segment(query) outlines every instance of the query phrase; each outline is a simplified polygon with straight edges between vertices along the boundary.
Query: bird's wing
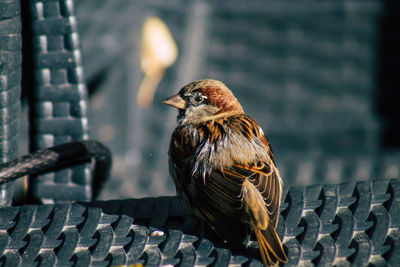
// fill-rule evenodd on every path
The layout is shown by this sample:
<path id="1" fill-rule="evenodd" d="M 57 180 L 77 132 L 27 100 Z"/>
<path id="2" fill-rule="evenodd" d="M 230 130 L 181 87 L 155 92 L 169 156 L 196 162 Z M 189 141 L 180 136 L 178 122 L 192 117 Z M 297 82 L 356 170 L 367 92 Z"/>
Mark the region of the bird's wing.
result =
<path id="1" fill-rule="evenodd" d="M 274 265 L 279 262 L 287 262 L 287 257 L 285 253 L 281 242 L 275 230 L 278 221 L 281 191 L 281 185 L 279 172 L 272 162 L 269 165 L 264 162 L 255 165 L 248 166 L 235 164 L 234 169 L 243 176 L 247 178 L 243 184 L 242 190 L 245 209 L 249 217 L 250 224 L 253 229 L 258 241 L 261 256 L 265 265 Z"/>
<path id="2" fill-rule="evenodd" d="M 263 131 L 254 120 L 248 117 L 244 117 L 241 121 L 245 121 L 244 126 L 248 128 L 250 124 L 252 129 L 255 131 L 246 131 L 251 134 L 248 136 L 252 139 L 256 138 L 261 141 L 265 148 L 266 154 L 263 160 L 261 160 L 244 164 L 235 163 L 232 168 L 236 176 L 242 179 L 246 179 L 257 189 L 254 193 L 257 191 L 262 195 L 268 215 L 268 223 L 275 228 L 278 221 L 280 202 L 281 204 L 282 180 L 279 171 L 276 167 L 272 149 Z"/>
<path id="3" fill-rule="evenodd" d="M 272 162 L 268 163 L 264 162 L 260 162 L 252 165 L 245 165 L 235 164 L 233 168 L 236 174 L 242 177 L 246 177 L 249 182 L 254 186 L 261 195 L 264 201 L 270 223 L 275 228 L 277 224 L 279 213 L 280 200 L 282 188 L 279 172 Z"/>

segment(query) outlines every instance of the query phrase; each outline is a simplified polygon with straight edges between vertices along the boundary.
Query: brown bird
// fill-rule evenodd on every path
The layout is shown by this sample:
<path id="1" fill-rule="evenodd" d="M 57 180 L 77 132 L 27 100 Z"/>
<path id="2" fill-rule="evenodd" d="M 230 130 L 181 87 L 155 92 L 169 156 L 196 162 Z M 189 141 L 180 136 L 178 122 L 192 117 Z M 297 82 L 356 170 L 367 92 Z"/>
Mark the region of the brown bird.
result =
<path id="1" fill-rule="evenodd" d="M 275 230 L 278 220 L 282 189 L 282 180 L 275 164 L 273 155 L 270 145 L 258 123 L 244 113 L 243 108 L 230 90 L 221 81 L 209 79 L 192 82 L 183 87 L 177 94 L 165 100 L 164 103 L 178 109 L 177 126 L 172 135 L 169 150 L 169 159 L 170 173 L 176 186 L 177 194 L 184 206 L 189 209 L 196 218 L 208 225 L 224 240 L 232 244 L 241 244 L 250 233 L 252 228 L 256 236 L 264 265 L 273 265 L 287 262 L 287 258 L 281 242 Z"/>

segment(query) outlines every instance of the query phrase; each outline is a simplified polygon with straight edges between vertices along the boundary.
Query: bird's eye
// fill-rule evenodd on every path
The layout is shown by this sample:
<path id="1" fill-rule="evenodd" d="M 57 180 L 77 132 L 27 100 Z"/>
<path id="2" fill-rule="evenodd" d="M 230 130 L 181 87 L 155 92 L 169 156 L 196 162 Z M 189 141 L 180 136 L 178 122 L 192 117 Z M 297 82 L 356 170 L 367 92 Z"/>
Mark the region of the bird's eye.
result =
<path id="1" fill-rule="evenodd" d="M 194 100 L 196 101 L 194 102 L 201 103 L 203 101 L 203 97 L 201 96 L 195 96 Z"/>

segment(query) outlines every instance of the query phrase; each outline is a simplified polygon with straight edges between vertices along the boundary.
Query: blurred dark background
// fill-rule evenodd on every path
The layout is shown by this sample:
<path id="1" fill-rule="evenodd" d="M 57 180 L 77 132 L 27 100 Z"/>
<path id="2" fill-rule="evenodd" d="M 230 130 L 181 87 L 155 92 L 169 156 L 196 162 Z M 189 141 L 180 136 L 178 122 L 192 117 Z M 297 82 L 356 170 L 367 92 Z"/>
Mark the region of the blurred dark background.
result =
<path id="1" fill-rule="evenodd" d="M 224 81 L 233 91 L 249 114 L 261 124 L 272 144 L 278 165 L 286 185 L 302 185 L 316 183 L 336 183 L 344 181 L 400 177 L 400 118 L 399 54 L 400 40 L 400 6 L 397 1 L 324 1 L 320 0 L 302 1 L 253 1 L 235 0 L 213 1 L 164 0 L 136 1 L 112 0 L 103 1 L 79 0 L 75 6 L 80 36 L 84 71 L 89 91 L 91 136 L 109 146 L 114 154 L 113 172 L 101 196 L 102 199 L 168 195 L 176 194 L 168 173 L 167 154 L 170 135 L 176 125 L 176 111 L 162 104 L 163 99 L 173 94 L 190 81 L 203 78 L 212 78 Z M 155 94 L 153 105 L 145 110 L 136 105 L 136 94 L 143 76 L 140 66 L 141 33 L 144 20 L 150 16 L 157 16 L 165 22 L 178 46 L 179 55 L 175 64 L 167 69 Z"/>

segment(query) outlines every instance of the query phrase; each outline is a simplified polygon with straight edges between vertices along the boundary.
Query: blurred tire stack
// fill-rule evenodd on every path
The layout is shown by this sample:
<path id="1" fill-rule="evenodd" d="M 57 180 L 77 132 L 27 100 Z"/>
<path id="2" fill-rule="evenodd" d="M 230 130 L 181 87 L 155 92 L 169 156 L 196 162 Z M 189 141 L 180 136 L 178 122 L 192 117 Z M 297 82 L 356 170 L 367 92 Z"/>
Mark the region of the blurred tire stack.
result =
<path id="1" fill-rule="evenodd" d="M 375 0 L 361 2 L 355 1 L 273 1 L 187 1 L 177 0 L 165 2 L 160 0 L 127 2 L 120 0 L 106 1 L 82 0 L 75 3 L 83 55 L 83 65 L 87 79 L 91 104 L 91 122 L 92 136 L 110 146 L 115 156 L 114 173 L 100 198 L 107 199 L 112 198 L 169 195 L 175 194 L 168 174 L 167 155 L 169 137 L 175 125 L 176 112 L 162 105 L 161 100 L 175 92 L 189 81 L 208 77 L 222 80 L 232 89 L 243 105 L 247 113 L 258 120 L 269 137 L 286 185 L 299 185 L 400 177 L 400 148 L 388 129 L 396 129 L 395 102 L 400 98 L 396 90 L 395 67 L 388 58 L 400 58 L 390 52 L 399 43 L 394 24 L 398 5 L 391 1 L 384 2 Z M 179 48 L 178 62 L 167 70 L 156 92 L 153 105 L 145 110 L 136 105 L 136 95 L 143 75 L 140 68 L 140 53 L 141 31 L 145 19 L 151 15 L 162 19 L 169 28 Z"/>
<path id="2" fill-rule="evenodd" d="M 21 34 L 20 11 L 19 1 L 9 0 L 11 1 L 0 1 L 0 121 L 0 163 L 12 160 L 17 156 L 19 119 L 20 109 L 20 94 L 21 88 L 20 84 L 21 78 Z M 14 183 L 0 185 L 0 207 L 11 205 L 14 188 Z"/>
<path id="3" fill-rule="evenodd" d="M 24 23 L 24 84 L 23 88 L 30 99 L 29 120 L 30 144 L 31 152 L 56 145 L 74 141 L 89 139 L 89 134 L 87 108 L 87 93 L 81 63 L 81 54 L 79 48 L 79 39 L 77 31 L 77 23 L 74 11 L 73 1 L 24 1 L 22 6 Z M 92 177 L 89 164 L 83 164 L 79 166 L 70 167 L 39 175 L 30 177 L 29 195 L 45 203 L 63 203 L 77 200 L 88 201 L 92 198 Z"/>

